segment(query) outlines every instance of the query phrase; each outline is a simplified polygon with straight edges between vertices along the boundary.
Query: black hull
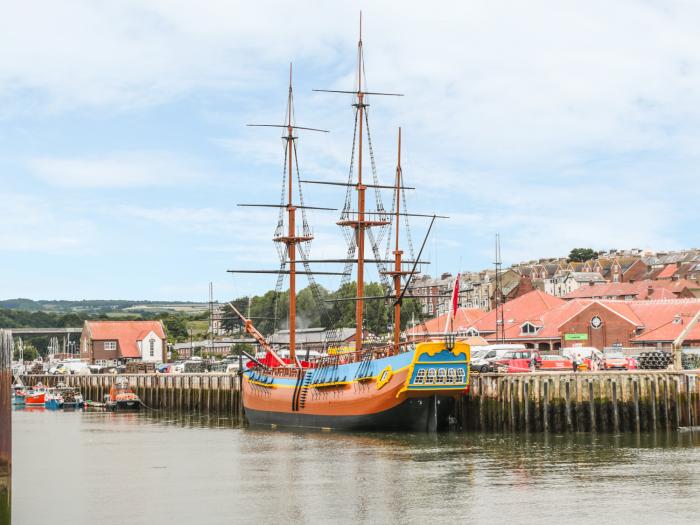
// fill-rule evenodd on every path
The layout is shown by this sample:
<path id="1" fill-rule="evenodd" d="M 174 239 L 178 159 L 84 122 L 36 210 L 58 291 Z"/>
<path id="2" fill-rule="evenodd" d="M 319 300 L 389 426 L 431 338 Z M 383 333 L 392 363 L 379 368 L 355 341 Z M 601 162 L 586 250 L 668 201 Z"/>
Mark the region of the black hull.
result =
<path id="1" fill-rule="evenodd" d="M 372 414 L 348 416 L 327 416 L 301 413 L 297 412 L 274 412 L 246 409 L 245 414 L 250 426 L 271 426 L 297 428 L 324 429 L 330 429 L 346 431 L 386 431 L 431 432 L 448 428 L 451 411 L 455 401 L 451 397 L 436 396 L 417 399 L 408 399 L 391 409 L 381 412 Z"/>
<path id="2" fill-rule="evenodd" d="M 141 407 L 141 403 L 138 401 L 118 401 L 116 402 L 108 402 L 105 406 L 106 410 L 119 411 L 138 411 Z"/>

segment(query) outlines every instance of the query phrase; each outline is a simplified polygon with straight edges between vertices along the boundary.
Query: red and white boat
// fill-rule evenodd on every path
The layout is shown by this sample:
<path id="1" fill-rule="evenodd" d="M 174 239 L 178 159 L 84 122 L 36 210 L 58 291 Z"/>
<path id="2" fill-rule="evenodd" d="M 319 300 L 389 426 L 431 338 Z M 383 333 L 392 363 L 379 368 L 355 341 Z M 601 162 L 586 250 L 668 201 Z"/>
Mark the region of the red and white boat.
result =
<path id="1" fill-rule="evenodd" d="M 39 382 L 33 389 L 28 392 L 25 398 L 25 406 L 44 406 L 46 399 L 46 388 Z"/>

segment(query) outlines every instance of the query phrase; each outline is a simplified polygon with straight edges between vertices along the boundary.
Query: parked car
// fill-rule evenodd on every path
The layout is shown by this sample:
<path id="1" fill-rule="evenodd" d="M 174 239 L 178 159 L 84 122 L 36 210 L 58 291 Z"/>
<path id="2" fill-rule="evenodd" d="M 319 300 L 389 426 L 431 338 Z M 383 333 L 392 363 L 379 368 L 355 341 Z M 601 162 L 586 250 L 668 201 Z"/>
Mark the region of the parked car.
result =
<path id="1" fill-rule="evenodd" d="M 629 362 L 626 356 L 621 352 L 609 352 L 604 355 L 604 366 L 603 364 L 605 370 L 629 370 Z"/>
<path id="2" fill-rule="evenodd" d="M 502 358 L 494 362 L 492 366 L 495 366 L 496 370 L 509 373 L 533 371 L 541 367 L 542 357 L 538 350 L 517 350 L 507 352 Z"/>
<path id="3" fill-rule="evenodd" d="M 518 350 L 525 350 L 524 345 L 518 344 L 500 344 L 478 347 L 474 347 L 471 355 L 470 364 L 470 370 L 483 373 L 494 371 L 493 362 L 503 358 L 507 352 Z"/>
<path id="4" fill-rule="evenodd" d="M 540 369 L 543 370 L 563 370 L 572 371 L 572 361 L 568 358 L 563 356 L 557 355 L 544 355 L 541 362 Z"/>

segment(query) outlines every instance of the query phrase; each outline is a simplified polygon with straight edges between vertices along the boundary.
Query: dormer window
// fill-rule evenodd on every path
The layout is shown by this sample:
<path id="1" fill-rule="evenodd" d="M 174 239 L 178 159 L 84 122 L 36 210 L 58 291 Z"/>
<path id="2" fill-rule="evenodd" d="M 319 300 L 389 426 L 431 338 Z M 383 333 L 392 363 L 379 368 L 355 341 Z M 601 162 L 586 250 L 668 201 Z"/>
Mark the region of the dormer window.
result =
<path id="1" fill-rule="evenodd" d="M 521 334 L 524 335 L 532 335 L 537 333 L 540 329 L 540 328 L 529 322 L 527 322 L 522 325 L 521 326 Z"/>
<path id="2" fill-rule="evenodd" d="M 466 335 L 470 337 L 475 337 L 479 336 L 479 331 L 476 329 L 472 327 L 473 328 L 469 328 L 466 332 Z"/>

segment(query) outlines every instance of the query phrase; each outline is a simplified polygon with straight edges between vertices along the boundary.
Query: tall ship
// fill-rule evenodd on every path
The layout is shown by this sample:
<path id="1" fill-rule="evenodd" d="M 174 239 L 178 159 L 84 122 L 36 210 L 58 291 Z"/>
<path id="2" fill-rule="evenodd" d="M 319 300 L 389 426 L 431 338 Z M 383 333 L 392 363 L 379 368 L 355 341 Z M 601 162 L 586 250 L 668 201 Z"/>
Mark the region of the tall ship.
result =
<path id="1" fill-rule="evenodd" d="M 280 270 L 228 270 L 233 272 L 278 274 L 278 285 L 285 276 L 289 277 L 288 356 L 283 357 L 256 328 L 252 320 L 241 313 L 233 304 L 229 305 L 242 322 L 245 330 L 266 353 L 265 358 L 253 361 L 255 365 L 242 373 L 242 390 L 245 415 L 250 425 L 351 430 L 433 431 L 447 426 L 453 400 L 463 394 L 469 386 L 469 345 L 454 338 L 448 323 L 444 337 L 425 341 L 401 340 L 401 308 L 411 279 L 416 273 L 427 237 L 437 216 L 407 212 L 405 194 L 404 182 L 401 165 L 401 131 L 399 127 L 396 171 L 393 185 L 381 185 L 377 176 L 369 129 L 367 96 L 401 96 L 367 91 L 365 79 L 362 31 L 360 22 L 355 89 L 349 91 L 317 90 L 332 93 L 346 93 L 353 97 L 354 133 L 348 180 L 342 182 L 310 181 L 301 178 L 297 156 L 297 132 L 324 130 L 299 126 L 295 122 L 291 68 L 284 124 L 251 124 L 282 129 L 286 146 L 282 182 L 282 202 L 278 205 L 266 204 L 258 206 L 279 207 L 279 217 L 274 238 L 280 258 Z M 355 303 L 355 325 L 354 348 L 302 360 L 297 353 L 296 314 L 296 279 L 300 275 L 308 279 L 312 289 L 316 288 L 314 275 L 341 275 L 343 283 L 349 283 L 354 273 L 356 296 L 341 299 Z M 310 259 L 309 244 L 314 238 L 305 216 L 308 209 L 334 210 L 304 205 L 302 184 L 322 184 L 345 188 L 345 201 L 337 223 L 343 231 L 348 247 L 346 259 L 316 260 Z M 367 342 L 363 322 L 366 316 L 365 305 L 370 301 L 387 301 L 392 305 L 393 321 L 391 339 L 381 343 Z M 401 226 L 402 222 L 408 227 L 408 217 L 424 217 L 431 221 L 416 259 L 404 259 L 400 243 L 407 241 L 413 251 L 412 242 Z M 376 264 L 385 294 L 378 296 L 365 294 L 365 272 L 367 264 Z M 344 264 L 344 272 L 312 271 L 311 264 Z M 381 194 L 385 190 L 392 190 L 391 211 L 384 210 Z M 378 247 L 378 236 L 387 239 L 387 249 L 383 258 Z M 368 149 L 370 158 L 371 180 L 363 170 Z M 373 193 L 374 206 L 368 207 L 367 189 Z M 374 253 L 367 257 L 367 247 Z"/>

